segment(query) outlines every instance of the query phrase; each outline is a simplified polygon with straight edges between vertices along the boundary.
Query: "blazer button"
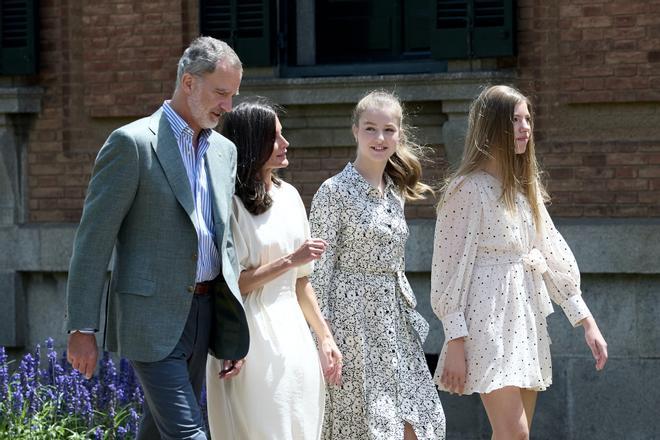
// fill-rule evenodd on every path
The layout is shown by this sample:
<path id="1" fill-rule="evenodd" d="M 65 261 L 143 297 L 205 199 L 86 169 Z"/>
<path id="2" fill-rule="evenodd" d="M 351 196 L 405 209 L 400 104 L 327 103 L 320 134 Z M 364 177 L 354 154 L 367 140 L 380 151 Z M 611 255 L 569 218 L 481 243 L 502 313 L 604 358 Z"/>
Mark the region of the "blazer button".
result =
<path id="1" fill-rule="evenodd" d="M 197 261 L 198 257 L 198 255 L 196 252 L 192 254 L 192 259 L 193 261 Z"/>
<path id="2" fill-rule="evenodd" d="M 194 291 L 194 286 L 190 285 L 189 285 L 187 289 L 190 293 L 193 293 Z"/>

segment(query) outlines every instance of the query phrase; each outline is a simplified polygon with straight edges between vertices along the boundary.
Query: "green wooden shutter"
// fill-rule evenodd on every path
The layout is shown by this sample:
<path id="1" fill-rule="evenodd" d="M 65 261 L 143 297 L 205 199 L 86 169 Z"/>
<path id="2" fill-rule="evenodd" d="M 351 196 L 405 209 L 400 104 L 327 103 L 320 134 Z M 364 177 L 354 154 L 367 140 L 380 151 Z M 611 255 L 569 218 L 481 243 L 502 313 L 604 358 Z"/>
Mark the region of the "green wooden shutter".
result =
<path id="1" fill-rule="evenodd" d="M 494 1 L 474 0 L 474 30 L 473 34 L 472 45 L 475 57 L 484 57 L 507 56 L 514 55 L 514 12 L 512 0 L 506 1 L 504 0 Z"/>
<path id="2" fill-rule="evenodd" d="M 233 47 L 246 67 L 255 66 L 267 66 L 273 64 L 274 43 L 273 32 L 274 28 L 272 24 L 274 8 L 271 8 L 271 0 L 201 0 L 200 5 L 200 28 L 203 35 L 211 36 L 225 41 Z"/>
<path id="3" fill-rule="evenodd" d="M 433 57 L 439 59 L 465 58 L 468 54 L 471 43 L 469 29 L 470 25 L 469 18 L 471 1 L 463 0 L 435 0 L 433 14 L 435 18 L 435 25 L 432 32 L 431 51 Z"/>
<path id="4" fill-rule="evenodd" d="M 38 38 L 37 31 L 37 17 L 36 0 L 1 0 L 0 5 L 0 74 L 7 75 L 28 75 L 36 73 L 38 60 L 37 51 Z"/>
<path id="5" fill-rule="evenodd" d="M 452 59 L 489 57 L 514 55 L 515 51 L 514 30 L 514 0 L 434 0 L 434 9 L 435 23 L 431 45 L 432 57 L 439 59 Z"/>

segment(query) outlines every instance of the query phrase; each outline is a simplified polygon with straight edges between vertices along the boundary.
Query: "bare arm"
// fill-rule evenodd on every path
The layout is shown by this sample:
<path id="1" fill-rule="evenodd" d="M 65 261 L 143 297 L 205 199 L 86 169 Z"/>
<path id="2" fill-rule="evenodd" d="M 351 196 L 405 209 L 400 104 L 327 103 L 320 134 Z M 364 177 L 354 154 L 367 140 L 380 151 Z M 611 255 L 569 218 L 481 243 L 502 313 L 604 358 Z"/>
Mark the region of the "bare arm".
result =
<path id="1" fill-rule="evenodd" d="M 336 385 L 340 383 L 341 378 L 342 356 L 335 342 L 330 328 L 327 322 L 324 318 L 319 307 L 314 290 L 307 277 L 302 277 L 297 279 L 296 286 L 297 299 L 303 313 L 307 322 L 313 330 L 317 337 L 319 346 L 319 354 L 321 361 L 323 371 L 326 378 L 329 382 Z"/>
<path id="2" fill-rule="evenodd" d="M 607 345 L 597 325 L 595 320 L 591 315 L 578 322 L 584 327 L 585 339 L 587 344 L 591 350 L 596 363 L 596 369 L 600 371 L 603 369 L 608 358 Z"/>
<path id="3" fill-rule="evenodd" d="M 293 268 L 303 265 L 319 258 L 325 250 L 326 246 L 326 242 L 321 239 L 308 239 L 297 249 L 293 253 L 279 258 L 269 263 L 265 264 L 253 269 L 249 269 L 242 271 L 239 277 L 239 288 L 242 294 L 246 294 L 259 288 Z"/>

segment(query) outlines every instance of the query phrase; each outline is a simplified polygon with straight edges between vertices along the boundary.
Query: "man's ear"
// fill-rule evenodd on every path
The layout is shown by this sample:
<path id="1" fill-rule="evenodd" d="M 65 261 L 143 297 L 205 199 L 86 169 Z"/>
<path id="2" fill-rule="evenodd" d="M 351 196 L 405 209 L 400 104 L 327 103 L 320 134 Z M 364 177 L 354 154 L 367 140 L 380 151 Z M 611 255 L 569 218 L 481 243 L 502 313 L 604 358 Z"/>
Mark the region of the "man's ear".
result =
<path id="1" fill-rule="evenodd" d="M 357 142 L 358 136 L 357 136 L 359 128 L 355 125 L 352 125 L 352 131 L 356 144 Z"/>
<path id="2" fill-rule="evenodd" d="M 182 76 L 180 86 L 182 90 L 186 95 L 190 95 L 192 92 L 193 86 L 196 79 L 192 74 L 188 73 L 184 73 Z"/>

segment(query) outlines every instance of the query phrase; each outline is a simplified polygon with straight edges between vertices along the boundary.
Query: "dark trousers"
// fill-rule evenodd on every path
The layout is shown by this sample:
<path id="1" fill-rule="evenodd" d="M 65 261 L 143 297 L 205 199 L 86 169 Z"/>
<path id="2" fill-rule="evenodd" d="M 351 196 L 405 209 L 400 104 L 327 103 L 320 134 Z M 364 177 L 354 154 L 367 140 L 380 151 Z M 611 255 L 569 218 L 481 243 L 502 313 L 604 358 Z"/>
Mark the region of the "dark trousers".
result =
<path id="1" fill-rule="evenodd" d="M 137 440 L 172 440 L 177 439 L 208 440 L 199 403 L 204 379 L 211 324 L 212 299 L 210 295 L 195 295 L 183 333 L 173 351 L 165 358 L 156 362 L 131 362 L 143 388 L 145 396 L 144 411 Z"/>

